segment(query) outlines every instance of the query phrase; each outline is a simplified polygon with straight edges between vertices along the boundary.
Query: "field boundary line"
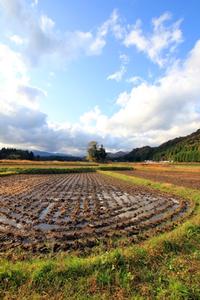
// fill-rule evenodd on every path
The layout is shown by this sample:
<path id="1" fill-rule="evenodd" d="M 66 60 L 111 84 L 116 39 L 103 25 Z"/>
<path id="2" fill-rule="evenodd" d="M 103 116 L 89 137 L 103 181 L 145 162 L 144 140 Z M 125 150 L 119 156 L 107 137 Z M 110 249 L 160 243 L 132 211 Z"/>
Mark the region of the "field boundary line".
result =
<path id="1" fill-rule="evenodd" d="M 168 193 L 175 196 L 181 197 L 181 198 L 186 200 L 189 204 L 189 208 L 188 209 L 185 213 L 181 223 L 177 227 L 181 227 L 188 221 L 194 221 L 195 217 L 199 217 L 200 215 L 200 191 L 195 189 L 191 189 L 186 187 L 175 185 L 171 183 L 164 183 L 156 181 L 152 181 L 148 179 L 145 179 L 136 177 L 113 172 L 106 172 L 98 171 L 98 173 L 105 175 L 134 184 L 139 186 L 143 186 L 151 188 L 155 190 Z"/>
<path id="2" fill-rule="evenodd" d="M 97 172 L 118 179 L 141 186 L 145 186 L 158 190 L 165 192 L 172 193 L 175 195 L 185 198 L 187 200 L 192 200 L 196 202 L 196 203 L 200 203 L 200 191 L 198 190 L 176 185 L 171 183 L 164 183 L 157 181 L 152 181 L 148 179 L 138 178 L 138 177 L 121 174 L 108 171 L 104 172 L 105 171 L 99 171 Z"/>

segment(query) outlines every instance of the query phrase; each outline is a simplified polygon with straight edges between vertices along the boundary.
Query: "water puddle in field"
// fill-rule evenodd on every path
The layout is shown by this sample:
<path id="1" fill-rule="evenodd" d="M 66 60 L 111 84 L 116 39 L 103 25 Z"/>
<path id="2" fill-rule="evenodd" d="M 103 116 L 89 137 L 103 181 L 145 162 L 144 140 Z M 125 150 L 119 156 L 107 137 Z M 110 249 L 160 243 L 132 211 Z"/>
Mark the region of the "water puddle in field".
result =
<path id="1" fill-rule="evenodd" d="M 0 212 L 5 213 L 9 213 L 9 209 L 7 209 L 3 207 L 1 207 L 0 210 Z"/>
<path id="2" fill-rule="evenodd" d="M 88 225 L 88 221 L 85 220 L 77 224 L 76 225 L 75 227 L 78 228 L 83 228 L 87 226 Z"/>
<path id="3" fill-rule="evenodd" d="M 0 224 L 0 231 L 4 231 L 3 232 L 6 230 L 5 226 L 1 226 Z"/>
<path id="4" fill-rule="evenodd" d="M 22 218 L 22 214 L 13 212 L 10 214 L 12 218 L 17 219 L 17 220 Z"/>
<path id="5" fill-rule="evenodd" d="M 64 221 L 69 222 L 71 221 L 71 218 L 68 216 L 67 216 L 63 218 Z"/>
<path id="6" fill-rule="evenodd" d="M 132 206 L 125 208 L 125 207 L 121 209 L 122 212 L 117 215 L 117 218 L 124 219 L 122 218 L 126 218 L 135 219 L 135 215 L 139 215 L 149 213 L 150 211 L 154 211 L 155 213 L 156 214 L 152 217 L 151 218 L 153 221 L 153 218 L 157 219 L 159 215 L 159 213 L 157 213 L 157 210 L 164 209 L 166 210 L 163 212 L 165 214 L 179 207 L 179 201 L 178 201 L 174 199 L 169 199 L 174 202 L 173 207 L 167 207 L 163 201 L 163 199 L 157 199 L 152 197 L 151 199 L 149 196 L 148 200 L 143 198 L 141 202 L 141 198 L 139 202 L 139 203 L 143 202 L 143 205 L 140 207 Z M 162 200 L 158 208 L 154 206 L 157 204 L 159 200 Z M 152 200 L 153 200 L 153 202 L 149 202 Z"/>
<path id="7" fill-rule="evenodd" d="M 39 216 L 39 218 L 40 220 L 45 218 L 51 209 L 53 208 L 54 204 L 55 203 L 51 203 L 44 209 L 43 209 Z"/>
<path id="8" fill-rule="evenodd" d="M 185 205 L 182 210 L 181 210 L 176 214 L 172 217 L 172 221 L 176 221 L 179 217 L 182 217 L 189 208 L 189 203 L 185 202 Z"/>
<path id="9" fill-rule="evenodd" d="M 13 227 L 20 229 L 24 228 L 23 227 L 20 223 L 15 222 L 15 220 L 11 219 L 8 218 L 4 216 L 0 216 L 0 223 L 1 223 L 12 226 Z"/>
<path id="10" fill-rule="evenodd" d="M 111 209 L 114 209 L 121 206 L 123 208 L 124 205 L 129 206 L 140 203 L 140 202 L 145 200 L 143 196 L 136 195 L 134 196 L 125 192 L 117 191 L 108 193 L 104 191 L 103 192 L 103 193 L 99 195 L 97 194 L 99 200 L 102 200 L 102 198 L 108 201 L 108 204 Z"/>
<path id="11" fill-rule="evenodd" d="M 54 213 L 53 219 L 55 220 L 60 216 L 61 212 L 62 211 L 58 210 Z"/>
<path id="12" fill-rule="evenodd" d="M 83 210 L 84 206 L 84 202 L 83 204 L 84 199 L 82 198 L 79 204 L 80 206 L 80 210 Z"/>
<path id="13" fill-rule="evenodd" d="M 169 199 L 173 201 L 173 203 L 178 204 L 179 204 L 179 201 L 175 199 L 171 198 L 173 199 Z"/>
<path id="14" fill-rule="evenodd" d="M 63 228 L 58 225 L 53 224 L 41 223 L 42 224 L 35 225 L 34 228 L 37 229 L 44 231 L 55 230 L 60 229 L 58 228 Z"/>

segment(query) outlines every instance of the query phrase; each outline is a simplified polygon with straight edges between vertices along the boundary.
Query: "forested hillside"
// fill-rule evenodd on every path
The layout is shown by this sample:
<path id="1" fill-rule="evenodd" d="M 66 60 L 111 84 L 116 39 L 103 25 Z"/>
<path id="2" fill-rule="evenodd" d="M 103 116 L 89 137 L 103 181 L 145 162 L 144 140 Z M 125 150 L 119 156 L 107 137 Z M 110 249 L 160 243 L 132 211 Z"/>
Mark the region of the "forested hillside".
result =
<path id="1" fill-rule="evenodd" d="M 166 142 L 157 147 L 151 147 L 147 146 L 139 148 L 134 149 L 128 154 L 123 157 L 123 160 L 128 161 L 141 161 L 148 160 L 163 161 L 163 160 L 183 162 L 200 162 L 200 128 L 197 131 L 187 136 L 173 139 Z"/>

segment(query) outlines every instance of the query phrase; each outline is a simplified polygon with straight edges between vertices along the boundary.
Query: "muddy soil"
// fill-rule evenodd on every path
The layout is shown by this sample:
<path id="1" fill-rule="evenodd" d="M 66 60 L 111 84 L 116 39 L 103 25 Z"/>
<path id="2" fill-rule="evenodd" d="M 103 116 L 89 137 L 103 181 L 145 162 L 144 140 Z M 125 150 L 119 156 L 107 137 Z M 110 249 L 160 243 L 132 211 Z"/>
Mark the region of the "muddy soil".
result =
<path id="1" fill-rule="evenodd" d="M 53 250 L 68 249 L 96 245 L 97 242 L 104 241 L 109 238 L 133 237 L 152 228 L 156 228 L 164 226 L 170 221 L 179 219 L 187 208 L 187 203 L 180 199 L 170 195 L 154 191 L 149 188 L 135 186 L 97 173 L 86 173 L 84 174 L 46 175 L 17 175 L 0 178 L 0 249 L 5 250 L 19 246 L 25 249 L 38 250 L 45 249 L 53 245 Z"/>
<path id="2" fill-rule="evenodd" d="M 191 188 L 196 189 L 200 189 L 200 172 L 191 172 L 171 171 L 166 171 L 152 170 L 154 169 L 148 170 L 137 170 L 137 169 L 133 171 L 127 171 L 119 172 L 130 176 L 134 176 L 142 178 L 149 179 L 155 181 L 170 183 L 177 185 Z"/>

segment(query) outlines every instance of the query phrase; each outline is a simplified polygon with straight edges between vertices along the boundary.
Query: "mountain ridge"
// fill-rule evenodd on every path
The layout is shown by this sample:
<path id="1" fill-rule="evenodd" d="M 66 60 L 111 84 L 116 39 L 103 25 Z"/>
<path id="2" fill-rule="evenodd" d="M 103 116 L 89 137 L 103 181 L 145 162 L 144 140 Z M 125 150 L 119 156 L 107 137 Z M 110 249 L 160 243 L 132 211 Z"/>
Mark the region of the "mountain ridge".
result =
<path id="1" fill-rule="evenodd" d="M 139 147 L 141 148 L 136 148 L 131 151 L 126 155 L 120 158 L 124 161 L 141 161 L 150 160 L 161 161 L 165 160 L 170 161 L 176 161 L 180 162 L 183 161 L 196 162 L 200 162 L 200 128 L 198 130 L 186 136 L 181 137 L 177 137 L 173 139 L 167 141 L 156 147 L 147 146 Z"/>

